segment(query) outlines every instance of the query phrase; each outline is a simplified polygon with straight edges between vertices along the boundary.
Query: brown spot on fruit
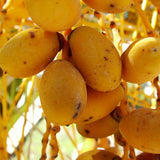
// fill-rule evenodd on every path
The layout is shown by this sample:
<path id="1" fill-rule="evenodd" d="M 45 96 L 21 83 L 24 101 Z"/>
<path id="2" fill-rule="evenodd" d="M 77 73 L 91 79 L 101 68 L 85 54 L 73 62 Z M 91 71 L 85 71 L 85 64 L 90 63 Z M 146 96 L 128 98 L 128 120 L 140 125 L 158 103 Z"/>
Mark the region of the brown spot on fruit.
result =
<path id="1" fill-rule="evenodd" d="M 153 51 L 156 52 L 157 50 L 157 48 L 153 48 Z"/>
<path id="2" fill-rule="evenodd" d="M 115 6 L 113 4 L 109 4 L 111 5 L 109 6 L 113 8 Z"/>
<path id="3" fill-rule="evenodd" d="M 78 112 L 76 112 L 73 117 L 74 120 L 78 115 Z"/>
<path id="4" fill-rule="evenodd" d="M 86 134 L 89 134 L 91 132 L 89 130 L 85 129 Z"/>
<path id="5" fill-rule="evenodd" d="M 27 64 L 26 60 L 25 62 L 24 60 L 23 64 Z"/>
<path id="6" fill-rule="evenodd" d="M 84 122 L 87 122 L 93 118 L 91 115 L 89 118 L 84 120 Z"/>
<path id="7" fill-rule="evenodd" d="M 77 106 L 77 110 L 79 110 L 81 107 L 81 102 L 79 102 Z"/>
<path id="8" fill-rule="evenodd" d="M 108 49 L 105 50 L 106 52 L 110 52 L 110 50 Z"/>
<path id="9" fill-rule="evenodd" d="M 34 38 L 35 36 L 34 32 L 30 31 L 29 34 L 30 34 L 30 38 Z"/>
<path id="10" fill-rule="evenodd" d="M 141 146 L 142 148 L 146 148 L 142 145 Z"/>
<path id="11" fill-rule="evenodd" d="M 76 118 L 78 115 L 79 111 L 81 107 L 81 102 L 79 102 L 76 108 L 77 112 L 74 114 L 73 118 Z"/>
<path id="12" fill-rule="evenodd" d="M 103 58 L 105 59 L 103 60 L 108 61 L 108 58 L 106 57 Z"/>

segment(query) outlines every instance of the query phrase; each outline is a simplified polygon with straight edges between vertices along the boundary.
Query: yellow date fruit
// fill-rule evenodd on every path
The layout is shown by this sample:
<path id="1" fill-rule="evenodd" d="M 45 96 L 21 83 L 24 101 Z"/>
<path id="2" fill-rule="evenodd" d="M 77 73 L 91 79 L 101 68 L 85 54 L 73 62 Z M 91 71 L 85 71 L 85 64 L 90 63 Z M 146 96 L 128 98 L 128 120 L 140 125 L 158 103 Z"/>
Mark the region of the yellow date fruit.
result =
<path id="1" fill-rule="evenodd" d="M 53 32 L 62 31 L 70 28 L 74 25 L 76 24 L 80 17 L 81 11 L 81 9 L 80 0 L 33 0 L 25 0 L 25 6 L 30 16 L 37 25 L 38 25 L 45 30 L 51 31 Z"/>
<path id="2" fill-rule="evenodd" d="M 49 64 L 45 70 L 45 71 L 40 82 L 39 90 L 39 94 L 43 110 L 48 120 L 57 125 L 67 125 L 73 123 L 77 121 L 79 116 L 86 106 L 87 98 L 86 84 L 83 78 L 77 69 L 69 62 L 65 60 L 55 60 Z"/>
<path id="3" fill-rule="evenodd" d="M 129 144 L 135 148 L 136 148 L 144 152 L 155 153 L 157 154 L 160 153 L 160 129 L 160 110 L 158 110 L 147 108 L 143 108 L 135 110 L 123 118 L 121 120 L 119 126 L 120 132 L 127 142 Z"/>
<path id="4" fill-rule="evenodd" d="M 76 126 L 78 131 L 82 136 L 90 138 L 101 138 L 106 137 L 112 134 L 113 134 L 118 131 L 119 123 L 116 119 L 114 119 L 110 114 L 106 116 L 101 119 L 98 120 L 87 124 L 83 123 L 77 123 Z"/>
<path id="5" fill-rule="evenodd" d="M 105 150 L 93 150 L 80 154 L 76 160 L 121 160 L 121 158 L 117 155 L 109 151 Z"/>
<path id="6" fill-rule="evenodd" d="M 72 31 L 69 37 L 69 42 L 73 59 L 73 61 L 83 76 L 86 81 L 87 84 L 92 88 L 98 91 L 109 91 L 114 89 L 118 87 L 120 83 L 121 77 L 121 60 L 118 52 L 115 47 L 109 39 L 108 39 L 102 34 L 95 29 L 90 27 L 85 26 L 81 26 Z"/>
<path id="7" fill-rule="evenodd" d="M 53 60 L 57 53 L 61 48 L 61 44 L 59 39 L 59 35 L 58 33 L 54 33 L 46 32 L 41 29 L 35 29 L 31 28 L 33 29 L 28 29 L 21 32 L 20 32 L 13 37 L 4 45 L 0 51 L 0 67 L 3 69 L 4 73 L 7 73 L 12 76 L 18 78 L 22 78 L 31 76 L 40 72 L 41 71 Z"/>
<path id="8" fill-rule="evenodd" d="M 119 13 L 123 12 L 127 10 L 131 7 L 132 1 L 133 0 L 83 0 L 87 5 L 98 11 L 109 13 Z"/>
<path id="9" fill-rule="evenodd" d="M 144 38 L 140 40 L 135 43 L 131 44 L 131 46 L 123 53 L 121 58 L 122 60 L 122 67 L 123 65 L 122 74 L 123 79 L 129 82 L 136 83 L 145 83 L 145 82 L 153 80 L 160 72 L 160 40 L 156 38 L 150 37 L 146 38 Z"/>
<path id="10" fill-rule="evenodd" d="M 18 21 L 21 21 L 22 18 L 28 18 L 29 16 L 27 10 L 26 10 L 24 5 L 24 1 L 20 0 L 13 0 L 9 6 L 6 10 L 6 13 L 5 13 L 7 17 L 6 19 L 8 20 L 15 19 Z"/>
<path id="11" fill-rule="evenodd" d="M 80 116 L 80 122 L 86 123 L 90 123 L 97 120 L 102 118 L 104 117 L 114 110 L 123 97 L 124 95 L 124 89 L 122 85 L 119 85 L 117 88 L 111 91 L 107 92 L 101 92 L 91 89 L 93 88 L 87 87 L 87 103 L 86 107 L 83 112 Z"/>

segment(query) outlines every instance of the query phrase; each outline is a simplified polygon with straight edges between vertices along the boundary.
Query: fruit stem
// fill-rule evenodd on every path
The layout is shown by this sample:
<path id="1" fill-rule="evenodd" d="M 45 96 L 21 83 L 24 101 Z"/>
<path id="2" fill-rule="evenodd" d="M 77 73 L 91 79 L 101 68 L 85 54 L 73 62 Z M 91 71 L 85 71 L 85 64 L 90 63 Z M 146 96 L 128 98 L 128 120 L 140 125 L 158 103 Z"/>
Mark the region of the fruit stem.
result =
<path id="1" fill-rule="evenodd" d="M 148 36 L 151 37 L 156 37 L 156 34 L 149 21 L 144 11 L 142 10 L 141 5 L 138 1 L 139 0 L 133 0 L 138 13 L 139 14 L 144 25 L 146 29 L 147 33 Z"/>

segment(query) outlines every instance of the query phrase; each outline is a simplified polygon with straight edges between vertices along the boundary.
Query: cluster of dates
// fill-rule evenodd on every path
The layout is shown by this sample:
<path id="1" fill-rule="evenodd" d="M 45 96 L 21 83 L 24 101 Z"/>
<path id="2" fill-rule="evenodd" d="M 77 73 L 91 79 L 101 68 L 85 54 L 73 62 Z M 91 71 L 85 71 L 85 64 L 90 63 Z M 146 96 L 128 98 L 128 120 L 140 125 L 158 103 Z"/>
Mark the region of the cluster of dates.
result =
<path id="1" fill-rule="evenodd" d="M 70 50 L 70 56 L 69 60 L 62 59 L 56 60 L 55 58 L 57 54 L 63 47 L 64 36 L 60 32 L 70 28 L 76 24 L 80 16 L 81 5 L 79 0 L 41 0 L 37 1 L 29 0 L 25 0 L 25 6 L 31 18 L 39 27 L 27 29 L 19 33 L 10 39 L 0 50 L 0 66 L 3 70 L 4 74 L 8 74 L 17 78 L 22 78 L 32 76 L 44 70 L 39 87 L 39 94 L 43 110 L 48 120 L 56 125 L 68 125 L 72 123 L 76 123 L 78 132 L 85 137 L 96 138 L 106 137 L 117 132 L 119 130 L 122 135 L 130 145 L 145 152 L 156 153 L 160 153 L 160 138 L 159 134 L 160 130 L 160 111 L 146 108 L 136 110 L 124 117 L 119 118 L 119 110 L 118 105 L 123 98 L 125 89 L 121 83 L 122 79 L 128 82 L 135 83 L 144 83 L 152 80 L 160 74 L 160 40 L 156 38 L 150 37 L 141 39 L 132 43 L 126 51 L 120 56 L 114 44 L 101 33 L 95 29 L 88 26 L 81 26 L 76 28 L 69 34 L 68 39 Z M 131 5 L 132 1 L 121 0 L 123 1 L 114 0 L 110 2 L 94 0 L 84 0 L 85 3 L 97 10 L 104 12 L 117 13 L 125 11 Z M 113 158 L 114 156 L 106 152 L 102 154 L 96 151 L 97 156 L 108 155 Z M 152 3 L 159 3 L 158 0 Z"/>

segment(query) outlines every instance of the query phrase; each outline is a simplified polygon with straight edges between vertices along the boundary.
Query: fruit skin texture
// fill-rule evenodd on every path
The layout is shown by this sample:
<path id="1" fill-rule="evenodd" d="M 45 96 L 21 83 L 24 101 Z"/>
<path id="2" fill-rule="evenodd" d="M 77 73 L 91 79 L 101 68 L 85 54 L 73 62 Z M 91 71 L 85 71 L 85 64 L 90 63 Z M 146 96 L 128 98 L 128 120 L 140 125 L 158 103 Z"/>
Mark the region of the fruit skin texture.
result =
<path id="1" fill-rule="evenodd" d="M 73 123 L 77 121 L 79 116 L 85 107 L 86 106 L 87 98 L 87 94 L 85 82 L 83 78 L 79 72 L 70 62 L 63 60 L 55 60 L 48 65 L 44 73 L 40 82 L 39 90 L 39 94 L 43 110 L 48 120 L 57 125 L 67 125 L 71 123 Z"/>
<path id="2" fill-rule="evenodd" d="M 90 138 L 101 138 L 106 137 L 112 134 L 113 134 L 118 131 L 119 123 L 119 122 L 114 119 L 111 115 L 108 115 L 104 117 L 103 118 L 98 120 L 91 123 L 86 124 L 82 123 L 77 123 L 76 126 L 78 131 L 82 136 Z"/>
<path id="3" fill-rule="evenodd" d="M 83 0 L 85 3 L 94 9 L 98 11 L 109 13 L 119 13 L 123 12 L 127 10 L 131 7 L 132 1 L 133 0 Z"/>
<path id="4" fill-rule="evenodd" d="M 26 9 L 25 10 L 24 1 L 22 0 L 12 0 L 10 5 L 9 6 L 8 8 L 7 6 L 7 11 L 6 15 L 7 17 L 6 19 L 10 21 L 12 20 L 10 19 L 15 19 L 20 21 L 22 18 L 28 18 L 28 13 Z"/>
<path id="5" fill-rule="evenodd" d="M 111 91 L 107 92 L 102 92 L 96 91 L 89 87 L 87 87 L 87 104 L 83 112 L 80 116 L 80 122 L 85 123 L 90 123 L 97 120 L 102 118 L 104 117 L 114 110 L 122 98 L 123 98 L 124 94 L 124 89 L 122 85 L 119 85 L 117 88 Z"/>
<path id="6" fill-rule="evenodd" d="M 59 39 L 57 33 L 54 33 L 46 32 L 40 29 L 35 29 L 31 28 L 33 29 L 28 29 L 23 31 L 19 33 L 13 37 L 4 45 L 0 51 L 0 67 L 3 69 L 4 73 L 7 73 L 12 76 L 18 78 L 22 78 L 31 76 L 38 73 L 44 69 L 53 59 L 61 48 Z"/>
<path id="7" fill-rule="evenodd" d="M 53 32 L 62 31 L 70 28 L 74 25 L 76 24 L 80 17 L 81 9 L 80 1 L 78 0 L 34 0 L 36 1 L 30 0 L 25 0 L 25 6 L 30 16 L 37 25 L 38 25 L 45 30 L 51 31 Z"/>
<path id="8" fill-rule="evenodd" d="M 160 8 L 160 1 L 158 0 L 151 0 L 151 1 L 156 7 Z"/>
<path id="9" fill-rule="evenodd" d="M 89 151 L 79 155 L 79 157 L 75 160 L 121 160 L 121 158 L 115 154 L 111 152 L 104 150 L 93 150 Z"/>
<path id="10" fill-rule="evenodd" d="M 160 110 L 156 110 L 148 108 L 140 108 L 142 109 L 138 109 L 132 112 L 126 116 L 120 121 L 119 128 L 122 135 L 124 137 L 128 144 L 129 144 L 135 148 L 136 148 L 144 152 L 155 153 L 157 154 L 160 153 L 160 134 L 159 136 L 160 130 Z"/>
<path id="11" fill-rule="evenodd" d="M 83 76 L 86 81 L 87 84 L 92 88 L 98 91 L 109 91 L 114 89 L 118 87 L 120 83 L 121 77 L 121 60 L 118 52 L 110 40 L 108 39 L 102 34 L 95 29 L 90 27 L 85 26 L 81 26 L 76 29 L 70 34 L 69 38 L 69 42 L 72 54 L 73 60 L 73 61 Z"/>
<path id="12" fill-rule="evenodd" d="M 123 53 L 121 58 L 122 60 L 123 69 L 122 70 L 122 75 L 123 79 L 129 82 L 136 83 L 144 83 L 148 81 L 150 81 L 157 76 L 160 72 L 160 40 L 152 37 L 148 37 L 140 40 L 135 43 L 131 44 L 131 46 Z"/>

